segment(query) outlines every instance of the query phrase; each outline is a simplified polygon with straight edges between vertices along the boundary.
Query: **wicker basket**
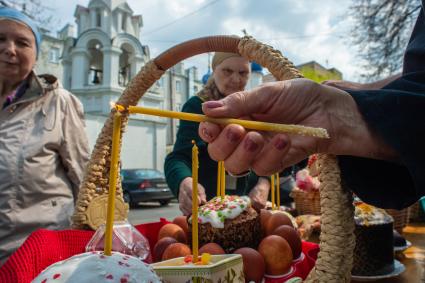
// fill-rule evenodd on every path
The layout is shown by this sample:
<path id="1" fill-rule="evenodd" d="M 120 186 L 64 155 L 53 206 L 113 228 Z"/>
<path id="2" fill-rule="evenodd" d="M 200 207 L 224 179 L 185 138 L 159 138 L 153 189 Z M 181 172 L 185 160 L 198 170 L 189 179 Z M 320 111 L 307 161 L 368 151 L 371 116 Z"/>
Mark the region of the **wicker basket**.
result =
<path id="1" fill-rule="evenodd" d="M 340 172 L 336 156 L 328 155 L 318 155 L 321 183 L 320 187 L 321 221 L 320 251 L 315 266 L 310 273 L 305 282 L 333 282 L 338 283 L 350 281 L 355 242 L 354 233 L 354 211 L 351 192 L 341 188 Z M 238 53 L 247 59 L 255 61 L 269 70 L 276 79 L 281 80 L 303 77 L 289 60 L 278 51 L 247 36 L 242 38 L 226 36 L 214 36 L 196 39 L 180 44 L 166 51 L 153 60 L 147 63 L 131 81 L 117 103 L 125 107 L 136 105 L 145 92 L 162 76 L 166 70 L 185 59 L 198 54 L 217 51 Z M 83 179 L 72 220 L 74 228 L 96 228 L 97 221 L 92 221 L 92 217 L 100 218 L 98 210 L 105 206 L 106 199 L 100 197 L 108 194 L 109 169 L 110 165 L 113 122 L 113 116 L 116 110 L 113 108 L 97 140 Z M 122 189 L 118 173 L 116 200 L 122 201 Z M 121 131 L 125 130 L 128 120 L 128 113 L 124 113 Z M 126 218 L 127 213 L 115 215 L 115 219 Z M 94 206 L 92 202 L 98 202 Z"/>
<path id="2" fill-rule="evenodd" d="M 295 208 L 299 216 L 300 215 L 311 214 L 316 215 L 320 215 L 320 194 L 319 190 L 317 190 L 305 191 L 298 188 L 294 188 L 291 192 L 290 196 L 294 199 L 295 204 Z"/>
<path id="3" fill-rule="evenodd" d="M 398 232 L 401 234 L 403 232 L 403 228 L 407 226 L 409 222 L 410 217 L 409 212 L 410 212 L 409 208 L 406 208 L 401 210 L 391 209 L 386 209 L 387 213 L 391 215 L 393 217 L 394 221 L 394 223 L 393 228 Z"/>
<path id="4" fill-rule="evenodd" d="M 419 202 L 415 202 L 414 204 L 409 207 L 409 219 L 410 221 L 414 221 L 418 219 L 419 217 L 420 208 L 419 206 Z"/>
<path id="5" fill-rule="evenodd" d="M 425 216 L 423 212 L 421 212 L 420 201 L 418 201 L 409 207 L 409 219 L 410 221 L 419 222 L 424 222 L 425 220 Z"/>

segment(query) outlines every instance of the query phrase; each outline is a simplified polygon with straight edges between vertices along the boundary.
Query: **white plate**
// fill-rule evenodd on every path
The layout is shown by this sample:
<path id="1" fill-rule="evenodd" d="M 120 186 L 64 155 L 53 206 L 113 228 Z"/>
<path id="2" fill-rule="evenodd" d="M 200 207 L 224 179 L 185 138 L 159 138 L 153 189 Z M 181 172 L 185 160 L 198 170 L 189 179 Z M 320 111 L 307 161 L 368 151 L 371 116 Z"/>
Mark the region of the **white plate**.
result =
<path id="1" fill-rule="evenodd" d="M 406 245 L 404 246 L 394 246 L 394 251 L 397 252 L 401 252 L 405 250 L 411 246 L 412 246 L 412 243 L 410 241 L 406 240 Z"/>
<path id="2" fill-rule="evenodd" d="M 391 278 L 399 275 L 405 271 L 405 267 L 402 263 L 397 260 L 394 260 L 394 268 L 393 272 L 389 273 L 389 274 L 373 276 L 356 276 L 352 275 L 351 278 L 353 280 L 359 281 L 360 282 L 364 282 L 375 281 L 375 280 Z"/>

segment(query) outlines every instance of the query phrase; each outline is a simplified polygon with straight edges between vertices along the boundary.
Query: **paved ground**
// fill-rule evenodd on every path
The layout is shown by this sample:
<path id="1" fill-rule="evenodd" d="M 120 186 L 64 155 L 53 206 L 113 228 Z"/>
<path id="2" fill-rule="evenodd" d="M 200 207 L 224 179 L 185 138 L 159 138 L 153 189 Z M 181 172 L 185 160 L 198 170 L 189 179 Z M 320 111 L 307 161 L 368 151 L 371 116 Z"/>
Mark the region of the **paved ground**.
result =
<path id="1" fill-rule="evenodd" d="M 172 221 L 176 216 L 181 215 L 177 202 L 173 200 L 169 205 L 165 206 L 161 206 L 156 202 L 141 203 L 137 208 L 131 208 L 129 214 L 129 220 L 131 224 L 135 225 L 143 223 L 160 221 L 158 220 L 162 217 Z"/>

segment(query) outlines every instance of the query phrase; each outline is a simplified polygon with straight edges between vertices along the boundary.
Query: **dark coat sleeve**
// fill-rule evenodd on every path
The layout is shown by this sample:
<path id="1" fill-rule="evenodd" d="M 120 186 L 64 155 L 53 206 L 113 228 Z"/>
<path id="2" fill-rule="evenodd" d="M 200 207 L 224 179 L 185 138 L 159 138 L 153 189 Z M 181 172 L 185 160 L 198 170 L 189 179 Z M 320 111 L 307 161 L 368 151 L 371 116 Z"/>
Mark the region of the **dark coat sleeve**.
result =
<path id="1" fill-rule="evenodd" d="M 192 146 L 191 141 L 194 140 L 200 148 L 200 154 L 202 157 L 206 147 L 204 142 L 200 138 L 198 134 L 198 127 L 199 123 L 181 120 L 180 122 L 175 145 L 172 152 L 167 155 L 164 165 L 164 171 L 168 185 L 177 198 L 180 184 L 186 177 L 191 177 L 192 175 L 191 167 L 192 159 Z M 183 106 L 182 111 L 190 113 L 202 113 L 200 100 L 196 97 L 191 97 Z"/>
<path id="2" fill-rule="evenodd" d="M 379 207 L 400 209 L 408 206 L 425 194 L 425 83 L 420 84 L 411 81 L 403 77 L 388 88 L 374 91 L 349 91 L 357 103 L 362 114 L 370 127 L 375 131 L 391 146 L 397 151 L 401 159 L 401 165 L 382 161 L 350 157 L 340 157 L 340 163 L 343 178 L 348 186 L 363 200 Z M 425 79 L 425 71 L 421 74 Z"/>
<path id="3" fill-rule="evenodd" d="M 402 209 L 412 204 L 425 194 L 425 23 L 424 12 L 422 7 L 407 48 L 405 53 L 403 71 L 403 76 L 379 90 L 361 91 L 347 91 L 352 95 L 368 125 L 399 153 L 401 164 L 355 157 L 340 156 L 339 161 L 343 182 L 363 200 L 378 207 Z"/>

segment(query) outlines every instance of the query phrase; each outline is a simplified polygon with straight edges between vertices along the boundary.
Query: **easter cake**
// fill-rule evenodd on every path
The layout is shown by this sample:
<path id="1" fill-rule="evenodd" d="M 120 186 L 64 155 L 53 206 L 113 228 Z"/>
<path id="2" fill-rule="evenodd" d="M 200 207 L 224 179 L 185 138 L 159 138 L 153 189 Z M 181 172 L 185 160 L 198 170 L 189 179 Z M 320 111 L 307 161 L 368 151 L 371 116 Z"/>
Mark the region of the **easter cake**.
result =
<path id="1" fill-rule="evenodd" d="M 221 246 L 227 253 L 231 253 L 235 250 L 242 247 L 251 247 L 255 249 L 258 245 L 261 239 L 261 224 L 259 215 L 256 210 L 252 207 L 249 197 L 245 196 L 239 196 L 227 195 L 223 197 L 215 197 L 204 205 L 199 208 L 198 223 L 199 221 L 199 245 L 202 246 L 207 243 L 214 242 Z"/>
<path id="2" fill-rule="evenodd" d="M 352 275 L 361 276 L 371 276 L 384 275 L 390 273 L 394 270 L 393 232 L 393 219 L 385 210 L 377 208 L 361 202 L 355 204 L 355 229 L 356 243 L 353 262 Z"/>
<path id="3" fill-rule="evenodd" d="M 70 282 L 89 283 L 95 282 L 140 283 L 144 282 L 155 283 L 161 283 L 160 279 L 149 265 L 143 262 L 142 260 L 135 257 L 115 252 L 108 256 L 99 251 L 95 251 L 76 255 L 70 258 L 53 264 L 48 267 L 31 282 L 36 283 L 47 283 L 51 282 L 60 283 Z"/>

